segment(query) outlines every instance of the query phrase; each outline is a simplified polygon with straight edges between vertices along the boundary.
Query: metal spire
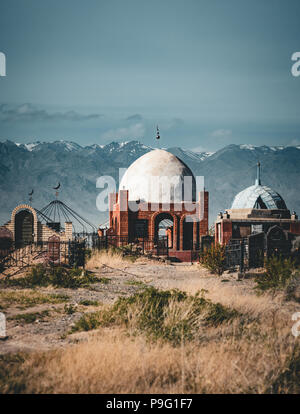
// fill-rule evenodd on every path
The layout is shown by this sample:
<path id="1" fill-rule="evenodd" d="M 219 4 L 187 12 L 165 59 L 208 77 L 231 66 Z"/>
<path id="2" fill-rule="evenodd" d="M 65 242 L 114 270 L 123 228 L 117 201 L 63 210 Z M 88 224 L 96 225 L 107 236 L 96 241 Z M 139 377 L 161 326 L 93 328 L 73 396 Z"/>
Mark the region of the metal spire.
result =
<path id="1" fill-rule="evenodd" d="M 255 185 L 261 185 L 261 180 L 260 167 L 260 163 L 258 160 L 257 167 L 257 177 L 255 183 Z"/>
<path id="2" fill-rule="evenodd" d="M 57 200 L 59 193 L 59 191 L 58 191 L 61 185 L 60 182 L 59 182 L 57 186 L 53 187 L 54 190 L 56 190 L 55 195 Z"/>
<path id="3" fill-rule="evenodd" d="M 34 192 L 33 188 L 29 194 L 28 192 L 29 198 L 29 203 L 31 203 L 33 199 L 32 196 Z"/>
<path id="4" fill-rule="evenodd" d="M 160 134 L 159 129 L 157 124 L 156 131 L 156 139 L 159 143 L 160 138 Z"/>

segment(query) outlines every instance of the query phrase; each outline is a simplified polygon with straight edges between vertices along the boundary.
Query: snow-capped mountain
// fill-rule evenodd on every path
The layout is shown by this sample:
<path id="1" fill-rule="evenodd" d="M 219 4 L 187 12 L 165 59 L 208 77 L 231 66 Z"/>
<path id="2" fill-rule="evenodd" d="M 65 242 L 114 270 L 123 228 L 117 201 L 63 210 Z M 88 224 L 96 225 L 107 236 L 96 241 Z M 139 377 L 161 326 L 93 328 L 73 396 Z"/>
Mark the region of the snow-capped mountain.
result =
<path id="1" fill-rule="evenodd" d="M 107 214 L 98 212 L 96 208 L 96 198 L 100 191 L 96 186 L 96 179 L 103 174 L 113 176 L 118 183 L 119 168 L 126 168 L 140 156 L 153 149 L 137 141 L 112 142 L 106 145 L 100 145 L 96 144 L 85 146 L 65 140 L 50 142 L 42 142 L 38 141 L 26 144 L 15 143 L 11 141 L 0 142 L 0 225 L 9 219 L 10 212 L 19 202 L 28 202 L 28 193 L 34 187 L 34 196 L 33 205 L 40 209 L 54 198 L 54 192 L 52 188 L 57 182 L 61 182 L 61 189 L 60 198 L 92 222 L 97 225 L 106 220 Z M 203 175 L 205 180 L 205 186 L 210 193 L 210 219 L 212 223 L 218 212 L 230 207 L 235 194 L 253 183 L 255 178 L 257 160 L 261 162 L 263 183 L 270 186 L 280 193 L 285 200 L 289 208 L 300 212 L 300 146 L 291 147 L 275 146 L 256 146 L 244 145 L 229 145 L 214 153 L 198 152 L 177 147 L 168 148 L 169 151 L 178 157 L 189 166 L 195 175 Z"/>

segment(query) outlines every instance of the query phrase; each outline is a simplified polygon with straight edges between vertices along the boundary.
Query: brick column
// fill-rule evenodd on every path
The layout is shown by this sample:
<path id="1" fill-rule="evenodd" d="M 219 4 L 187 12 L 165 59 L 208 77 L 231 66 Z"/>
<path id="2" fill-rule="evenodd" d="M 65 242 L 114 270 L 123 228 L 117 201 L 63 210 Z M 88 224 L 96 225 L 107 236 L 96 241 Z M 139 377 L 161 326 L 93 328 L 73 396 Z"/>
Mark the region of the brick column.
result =
<path id="1" fill-rule="evenodd" d="M 203 210 L 202 213 L 202 217 L 200 216 L 201 219 L 199 225 L 199 234 L 202 235 L 207 235 L 208 233 L 208 221 L 209 201 L 209 194 L 207 191 L 199 192 L 200 215 L 201 213 L 201 209 Z"/>
<path id="2" fill-rule="evenodd" d="M 174 216 L 173 231 L 173 248 L 174 250 L 178 250 L 177 242 L 178 238 L 178 219 L 176 215 Z"/>
<path id="3" fill-rule="evenodd" d="M 66 241 L 74 239 L 73 238 L 73 231 L 72 222 L 65 222 L 65 235 Z"/>
<path id="4" fill-rule="evenodd" d="M 119 221 L 118 227 L 120 236 L 128 236 L 129 219 L 128 208 L 128 204 L 129 194 L 128 190 L 120 190 L 119 195 L 119 201 L 120 213 L 118 223 Z"/>
<path id="5" fill-rule="evenodd" d="M 181 217 L 180 221 L 180 225 L 179 240 L 179 250 L 183 250 L 183 230 L 184 224 L 183 226 L 184 221 L 184 217 Z"/>
<path id="6" fill-rule="evenodd" d="M 197 221 L 194 220 L 193 223 L 193 245 L 192 250 L 196 250 L 197 244 L 198 225 Z"/>
<path id="7" fill-rule="evenodd" d="M 112 227 L 113 225 L 112 221 L 113 215 L 113 207 L 116 202 L 117 198 L 117 194 L 115 193 L 110 193 L 109 196 L 109 227 Z"/>
<path id="8" fill-rule="evenodd" d="M 215 240 L 215 245 L 218 244 L 219 238 L 219 228 L 218 224 L 220 223 L 216 222 L 215 223 L 215 238 L 214 242 Z"/>

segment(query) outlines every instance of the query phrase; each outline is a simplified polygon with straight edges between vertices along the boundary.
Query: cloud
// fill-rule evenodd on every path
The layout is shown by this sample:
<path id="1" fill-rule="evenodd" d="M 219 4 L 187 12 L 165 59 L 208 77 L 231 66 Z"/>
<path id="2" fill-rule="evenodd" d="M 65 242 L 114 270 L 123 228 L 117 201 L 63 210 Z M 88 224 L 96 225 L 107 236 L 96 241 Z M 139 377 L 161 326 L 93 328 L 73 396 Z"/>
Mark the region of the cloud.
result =
<path id="1" fill-rule="evenodd" d="M 232 131 L 228 129 L 217 129 L 219 130 L 214 130 L 211 134 L 210 133 L 211 137 L 217 138 L 221 138 L 228 137 L 232 135 Z"/>
<path id="2" fill-rule="evenodd" d="M 137 123 L 129 127 L 125 127 L 114 129 L 109 130 L 102 134 L 102 138 L 105 140 L 114 140 L 127 138 L 134 139 L 143 137 L 145 133 L 145 126 L 141 123 Z"/>
<path id="3" fill-rule="evenodd" d="M 287 145 L 288 146 L 300 146 L 300 139 L 294 138 L 296 139 L 292 139 Z"/>
<path id="4" fill-rule="evenodd" d="M 162 129 L 168 130 L 173 129 L 177 129 L 175 128 L 182 127 L 184 124 L 184 120 L 180 118 L 176 118 L 176 117 L 169 120 L 164 121 L 161 123 L 159 123 L 159 127 L 161 124 Z"/>
<path id="5" fill-rule="evenodd" d="M 137 122 L 142 121 L 143 118 L 142 115 L 138 114 L 133 114 L 135 115 L 132 115 L 126 118 L 126 121 L 133 121 Z"/>
<path id="6" fill-rule="evenodd" d="M 205 148 L 202 146 L 198 146 L 191 149 L 193 152 L 200 152 L 198 153 L 206 152 L 206 148 Z"/>
<path id="7" fill-rule="evenodd" d="M 49 113 L 48 111 L 39 108 L 32 104 L 28 103 L 18 105 L 0 104 L 0 121 L 6 122 L 39 121 L 82 121 L 101 118 L 103 116 L 99 114 L 90 114 L 86 115 L 77 113 L 76 111 L 59 112 Z"/>

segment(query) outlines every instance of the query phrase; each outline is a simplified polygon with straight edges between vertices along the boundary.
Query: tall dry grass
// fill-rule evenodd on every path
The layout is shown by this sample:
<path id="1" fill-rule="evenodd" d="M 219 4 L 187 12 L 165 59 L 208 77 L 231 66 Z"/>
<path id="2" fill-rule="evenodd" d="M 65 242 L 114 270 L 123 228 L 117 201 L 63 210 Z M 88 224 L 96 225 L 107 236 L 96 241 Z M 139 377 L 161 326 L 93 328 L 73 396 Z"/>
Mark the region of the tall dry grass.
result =
<path id="1" fill-rule="evenodd" d="M 128 337 L 122 329 L 103 329 L 86 342 L 46 354 L 32 355 L 23 364 L 19 377 L 7 380 L 1 392 L 14 392 L 16 388 L 27 393 L 247 393 L 298 392 L 297 384 L 283 379 L 279 381 L 281 375 L 287 371 L 290 365 L 290 357 L 295 349 L 295 342 L 288 331 L 281 332 L 280 339 L 269 326 L 264 331 L 263 336 L 250 326 L 247 334 L 242 339 L 237 335 L 230 335 L 222 329 L 217 334 L 201 344 L 187 343 L 175 348 L 166 343 L 149 344 L 142 336 Z"/>
<path id="2" fill-rule="evenodd" d="M 291 330 L 294 323 L 291 319 L 292 314 L 300 310 L 300 304 L 286 301 L 283 294 L 279 294 L 275 297 L 265 294 L 261 296 L 256 295 L 251 281 L 232 284 L 222 283 L 220 278 L 199 278 L 189 277 L 188 281 L 172 280 L 159 281 L 161 287 L 169 289 L 174 287 L 193 295 L 202 288 L 207 291 L 205 297 L 216 303 L 238 311 L 238 315 L 218 325 L 204 323 L 203 314 L 196 318 L 192 317 L 194 309 L 189 302 L 175 302 L 171 300 L 164 312 L 164 318 L 160 326 L 162 330 L 186 320 L 193 321 L 192 340 L 182 339 L 175 345 L 164 337 L 155 340 L 140 329 L 136 329 L 140 322 L 141 313 L 145 310 L 143 306 L 127 306 L 126 323 L 118 322 L 115 313 L 113 321 L 108 327 L 101 326 L 86 334 L 87 341 L 49 352 L 28 355 L 16 369 L 8 372 L 3 383 L 0 376 L 0 392 L 51 393 L 260 393 L 300 393 L 300 353 L 299 340 L 292 335 Z M 105 263 L 105 259 L 117 260 L 116 256 L 100 252 L 93 263 L 113 265 L 111 261 Z M 120 267 L 125 260 L 121 257 L 119 262 L 114 262 L 114 267 Z"/>
<path id="3" fill-rule="evenodd" d="M 87 342 L 50 352 L 30 355 L 18 370 L 18 374 L 8 378 L 0 388 L 0 392 L 53 393 L 296 393 L 300 391 L 299 379 L 300 351 L 298 341 L 291 333 L 292 324 L 290 311 L 300 305 L 282 303 L 280 308 L 276 304 L 269 309 L 269 297 L 259 297 L 257 304 L 251 295 L 246 295 L 241 301 L 230 294 L 226 287 L 222 288 L 223 302 L 239 305 L 243 313 L 230 321 L 217 326 L 197 323 L 199 333 L 196 339 L 182 341 L 175 346 L 165 341 L 151 341 L 135 329 L 141 308 L 133 307 L 129 309 L 129 322 L 127 327 L 123 325 L 113 325 L 107 328 L 102 327 L 89 333 Z M 164 324 L 173 325 L 186 317 L 192 310 L 181 302 L 178 307 L 175 302 L 171 300 Z M 220 298 L 221 293 L 212 292 L 212 296 Z M 255 304 L 258 309 L 255 313 Z"/>
<path id="4" fill-rule="evenodd" d="M 128 260 L 126 260 L 123 256 L 121 252 L 119 252 L 111 250 L 105 251 L 107 250 L 102 250 L 98 251 L 94 251 L 92 255 L 88 260 L 86 264 L 86 269 L 89 270 L 94 270 L 98 268 L 100 268 L 104 265 L 106 265 L 114 267 L 124 268 L 124 267 L 128 266 Z"/>

